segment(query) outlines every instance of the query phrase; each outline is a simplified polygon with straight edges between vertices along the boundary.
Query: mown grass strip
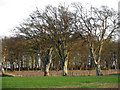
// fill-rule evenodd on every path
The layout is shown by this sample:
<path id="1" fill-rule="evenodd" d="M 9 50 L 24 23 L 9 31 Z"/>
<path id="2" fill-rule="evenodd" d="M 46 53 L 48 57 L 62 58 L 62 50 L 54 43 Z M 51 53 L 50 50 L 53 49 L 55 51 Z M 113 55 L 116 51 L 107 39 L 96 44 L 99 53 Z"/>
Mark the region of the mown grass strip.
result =
<path id="1" fill-rule="evenodd" d="M 109 76 L 65 76 L 67 77 L 60 76 L 56 77 L 58 76 L 54 77 L 56 76 L 52 77 L 5 77 L 1 78 L 3 79 L 3 88 L 37 88 L 48 87 L 61 86 L 59 87 L 66 86 L 81 85 L 81 84 L 86 83 L 93 83 L 97 82 L 106 83 L 117 83 L 118 81 L 118 76 L 116 75 L 110 76 L 112 75 L 107 75 Z"/>

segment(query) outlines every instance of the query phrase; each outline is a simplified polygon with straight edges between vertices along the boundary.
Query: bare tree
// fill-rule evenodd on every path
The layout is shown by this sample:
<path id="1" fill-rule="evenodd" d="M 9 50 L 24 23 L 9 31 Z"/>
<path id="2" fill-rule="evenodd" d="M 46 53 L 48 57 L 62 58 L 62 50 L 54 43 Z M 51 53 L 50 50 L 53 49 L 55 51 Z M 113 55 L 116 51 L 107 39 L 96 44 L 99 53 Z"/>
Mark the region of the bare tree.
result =
<path id="1" fill-rule="evenodd" d="M 40 14 L 39 11 L 37 12 L 39 13 L 38 16 L 38 17 L 42 18 L 42 21 L 44 21 L 44 26 L 43 24 L 44 30 L 49 34 L 47 34 L 49 38 L 49 40 L 53 42 L 53 44 L 57 51 L 59 58 L 62 63 L 62 71 L 63 69 L 62 75 L 64 76 L 68 75 L 67 67 L 68 63 L 69 50 L 68 49 L 68 45 L 67 41 L 68 43 L 70 33 L 69 32 L 71 27 L 72 15 L 68 10 L 68 7 L 67 7 L 60 5 L 59 4 L 58 8 L 50 6 L 47 6 L 44 12 L 42 13 L 44 14 Z"/>
<path id="2" fill-rule="evenodd" d="M 100 9 L 92 7 L 91 5 L 91 7 L 86 9 L 87 8 L 83 7 L 81 3 L 73 3 L 73 5 L 76 9 L 76 19 L 75 17 L 76 21 L 75 26 L 76 26 L 76 30 L 78 30 L 81 34 L 82 32 L 82 34 L 88 43 L 89 48 L 90 50 L 90 54 L 93 60 L 94 60 L 96 71 L 96 75 L 100 75 L 102 74 L 100 68 L 101 57 L 104 44 L 107 40 L 112 38 L 112 37 L 115 33 L 116 32 L 118 27 L 117 22 L 117 14 L 114 10 L 109 8 L 106 6 L 102 6 Z"/>
<path id="3" fill-rule="evenodd" d="M 32 66 L 34 65 L 34 61 L 35 59 L 33 55 L 33 54 L 37 54 L 38 56 L 38 53 L 41 60 L 43 63 L 44 76 L 48 76 L 49 74 L 49 70 L 52 58 L 52 56 L 53 48 L 50 39 L 49 41 L 48 32 L 47 34 L 45 30 L 44 29 L 43 23 L 44 25 L 44 23 L 41 18 L 37 16 L 38 9 L 35 13 L 34 11 L 30 16 L 30 18 L 29 18 L 25 21 L 18 27 L 17 28 L 16 32 L 18 33 L 18 37 L 19 36 L 25 37 L 28 41 L 28 52 L 32 53 Z"/>

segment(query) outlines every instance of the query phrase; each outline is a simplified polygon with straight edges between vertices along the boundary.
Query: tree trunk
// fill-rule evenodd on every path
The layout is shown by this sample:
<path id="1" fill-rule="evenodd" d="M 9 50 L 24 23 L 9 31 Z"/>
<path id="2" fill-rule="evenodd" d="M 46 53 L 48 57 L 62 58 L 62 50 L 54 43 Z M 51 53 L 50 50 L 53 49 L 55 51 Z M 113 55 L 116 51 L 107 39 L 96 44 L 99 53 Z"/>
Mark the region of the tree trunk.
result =
<path id="1" fill-rule="evenodd" d="M 27 54 L 26 59 L 26 67 L 27 71 L 29 71 L 29 67 L 30 69 L 29 64 L 29 56 Z"/>
<path id="2" fill-rule="evenodd" d="M 12 72 L 14 68 L 13 62 L 10 62 L 10 67 Z"/>
<path id="3" fill-rule="evenodd" d="M 95 64 L 96 75 L 99 76 L 99 75 L 103 75 L 101 71 L 100 65 L 99 64 Z"/>
<path id="4" fill-rule="evenodd" d="M 62 59 L 62 76 L 67 76 L 68 74 L 68 69 L 67 71 L 68 63 L 68 57 L 69 53 L 66 49 L 65 51 L 63 51 L 61 59 Z M 64 50 L 64 49 L 63 48 L 63 50 Z"/>
<path id="5" fill-rule="evenodd" d="M 1 70 L 2 76 L 3 76 L 5 72 L 4 69 L 3 62 L 1 66 Z"/>
<path id="6" fill-rule="evenodd" d="M 21 59 L 21 67 L 20 68 L 22 72 L 23 70 L 23 61 Z"/>
<path id="7" fill-rule="evenodd" d="M 45 56 L 44 67 L 44 76 L 49 76 L 49 72 L 50 66 L 52 59 L 52 54 L 53 48 L 50 48 L 50 50 L 48 50 L 46 56 L 45 54 L 46 58 Z"/>
<path id="8" fill-rule="evenodd" d="M 102 51 L 103 44 L 102 40 L 99 48 L 98 57 L 99 58 L 96 58 L 96 54 L 95 53 L 93 44 L 91 44 L 90 51 L 92 58 L 94 61 L 96 73 L 97 77 L 99 75 L 103 75 L 101 71 L 100 64 Z"/>
<path id="9" fill-rule="evenodd" d="M 39 65 L 38 58 L 38 56 L 36 54 L 35 61 L 35 70 L 37 70 Z"/>
<path id="10" fill-rule="evenodd" d="M 50 62 L 49 62 L 45 65 L 44 76 L 49 76 L 49 70 L 51 61 L 51 59 Z"/>
<path id="11" fill-rule="evenodd" d="M 63 76 L 67 76 L 68 74 L 67 68 L 68 64 L 68 59 L 63 62 L 62 73 Z"/>
<path id="12" fill-rule="evenodd" d="M 41 57 L 40 60 L 39 68 L 42 72 L 42 68 L 43 64 Z"/>
<path id="13" fill-rule="evenodd" d="M 1 72 L 2 72 L 2 76 L 3 76 L 5 72 L 3 67 L 0 69 L 2 69 Z"/>
<path id="14" fill-rule="evenodd" d="M 18 71 L 20 71 L 20 61 L 18 64 Z"/>
<path id="15" fill-rule="evenodd" d="M 103 46 L 103 41 L 101 39 L 101 42 L 98 55 L 98 59 L 95 63 L 96 73 L 96 75 L 103 75 L 101 71 L 100 65 L 101 57 Z"/>
<path id="16" fill-rule="evenodd" d="M 7 60 L 6 63 L 6 72 L 8 69 Z"/>
<path id="17" fill-rule="evenodd" d="M 35 64 L 35 56 L 32 56 L 32 70 L 34 70 Z"/>

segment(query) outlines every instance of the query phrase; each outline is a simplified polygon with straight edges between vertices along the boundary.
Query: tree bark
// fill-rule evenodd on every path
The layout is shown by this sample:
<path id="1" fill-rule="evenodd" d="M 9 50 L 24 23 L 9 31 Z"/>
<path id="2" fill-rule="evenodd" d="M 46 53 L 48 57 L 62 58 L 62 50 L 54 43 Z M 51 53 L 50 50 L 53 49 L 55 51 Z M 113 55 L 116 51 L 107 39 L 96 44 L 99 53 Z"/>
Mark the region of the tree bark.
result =
<path id="1" fill-rule="evenodd" d="M 64 53 L 63 57 L 64 55 L 63 59 L 64 58 L 62 62 L 62 74 L 63 76 L 67 76 L 68 74 L 67 65 L 68 67 L 68 58 L 69 52 L 67 51 L 65 52 Z"/>
<path id="2" fill-rule="evenodd" d="M 10 62 L 10 68 L 12 72 L 14 69 L 14 67 L 13 62 Z"/>
<path id="3" fill-rule="evenodd" d="M 99 75 L 103 75 L 101 71 L 100 65 L 99 64 L 95 64 L 96 75 L 99 76 Z"/>
<path id="4" fill-rule="evenodd" d="M 4 69 L 3 62 L 1 68 L 2 76 L 3 76 L 5 72 Z"/>
<path id="5" fill-rule="evenodd" d="M 5 71 L 9 70 L 8 69 L 7 60 L 6 62 L 6 70 Z"/>
<path id="6" fill-rule="evenodd" d="M 68 67 L 68 59 L 63 62 L 62 73 L 63 76 L 67 76 L 68 74 L 67 65 Z"/>
<path id="7" fill-rule="evenodd" d="M 50 60 L 45 66 L 44 76 L 49 76 L 49 71 L 51 60 Z"/>
<path id="8" fill-rule="evenodd" d="M 91 44 L 90 49 L 91 56 L 94 61 L 96 73 L 97 77 L 99 75 L 103 75 L 101 71 L 100 65 L 101 57 L 101 55 L 102 51 L 103 43 L 102 41 L 101 44 L 99 48 L 98 57 L 97 59 L 95 55 L 97 55 L 95 53 L 93 44 Z"/>
<path id="9" fill-rule="evenodd" d="M 27 54 L 26 59 L 26 68 L 28 72 L 30 68 L 29 63 L 29 56 Z"/>
<path id="10" fill-rule="evenodd" d="M 39 65 L 38 58 L 38 57 L 36 54 L 35 61 L 35 69 L 36 71 Z"/>
<path id="11" fill-rule="evenodd" d="M 23 60 L 21 60 L 21 65 L 20 68 L 22 72 L 23 70 Z"/>
<path id="12" fill-rule="evenodd" d="M 35 55 L 31 56 L 32 60 L 32 70 L 34 70 L 35 66 L 35 56 L 33 56 Z"/>
<path id="13" fill-rule="evenodd" d="M 49 72 L 50 66 L 52 60 L 52 56 L 53 48 L 50 48 L 50 51 L 49 49 L 47 53 L 49 53 L 45 55 L 46 57 L 45 56 L 44 67 L 44 76 L 49 76 Z"/>
<path id="14" fill-rule="evenodd" d="M 98 55 L 98 59 L 95 63 L 96 71 L 96 75 L 103 75 L 101 71 L 100 64 L 102 51 L 103 45 L 103 41 L 101 39 L 101 42 Z"/>
<path id="15" fill-rule="evenodd" d="M 20 71 L 20 61 L 18 64 L 18 71 Z"/>

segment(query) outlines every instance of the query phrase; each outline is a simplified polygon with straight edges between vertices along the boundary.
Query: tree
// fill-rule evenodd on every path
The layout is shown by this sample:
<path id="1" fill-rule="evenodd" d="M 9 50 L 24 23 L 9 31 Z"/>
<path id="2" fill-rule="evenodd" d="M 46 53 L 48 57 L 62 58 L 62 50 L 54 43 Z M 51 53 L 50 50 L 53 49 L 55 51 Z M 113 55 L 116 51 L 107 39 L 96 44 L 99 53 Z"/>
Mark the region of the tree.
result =
<path id="1" fill-rule="evenodd" d="M 62 75 L 64 76 L 68 75 L 67 67 L 68 63 L 69 51 L 68 47 L 68 43 L 67 43 L 70 37 L 69 38 L 70 34 L 70 30 L 72 27 L 72 13 L 68 11 L 68 7 L 66 8 L 65 6 L 59 5 L 58 8 L 50 6 L 47 6 L 45 10 L 41 15 L 38 10 L 38 17 L 40 17 L 44 23 L 44 25 L 43 26 L 45 31 L 46 31 L 50 41 L 52 41 L 54 46 L 56 49 L 60 60 L 62 64 L 62 72 L 63 70 Z"/>
<path id="2" fill-rule="evenodd" d="M 96 71 L 96 75 L 100 75 L 102 74 L 100 68 L 101 57 L 104 44 L 108 39 L 112 38 L 112 37 L 115 33 L 116 32 L 118 27 L 117 22 L 117 14 L 114 10 L 109 8 L 106 6 L 102 6 L 101 9 L 95 8 L 91 6 L 89 9 L 84 8 L 82 5 L 83 4 L 77 3 L 73 3 L 73 5 L 76 9 L 76 13 L 75 15 L 76 19 L 75 17 L 76 22 L 75 25 L 78 31 L 83 35 L 85 39 L 88 43 L 89 48 L 90 52 L 90 54 L 94 62 Z"/>
<path id="3" fill-rule="evenodd" d="M 24 48 L 26 45 L 26 40 L 20 37 L 11 37 L 7 38 L 8 37 L 4 38 L 3 38 L 2 42 L 3 40 L 2 46 L 3 44 L 3 49 L 2 47 L 3 53 L 2 54 L 4 58 L 4 67 L 6 64 L 6 68 L 5 66 L 7 72 L 8 63 L 10 63 L 10 67 L 12 68 L 9 68 L 13 71 L 15 69 L 14 65 L 15 66 L 14 64 L 16 64 L 18 67 L 20 71 L 20 66 L 22 62 L 23 64 L 22 56 L 23 58 L 24 53 L 26 50 L 26 48 Z"/>
<path id="4" fill-rule="evenodd" d="M 44 76 L 49 76 L 49 70 L 52 58 L 52 56 L 53 48 L 52 43 L 49 38 L 48 35 L 44 29 L 44 25 L 43 25 L 44 23 L 41 18 L 37 16 L 38 9 L 37 11 L 32 13 L 29 18 L 18 27 L 17 28 L 16 32 L 18 33 L 18 36 L 21 36 L 27 39 L 28 39 L 28 52 L 32 53 L 32 62 L 33 62 L 34 62 L 34 58 L 33 54 L 37 54 L 38 57 L 38 54 L 43 64 Z M 33 67 L 33 63 L 32 64 Z"/>
<path id="5" fill-rule="evenodd" d="M 4 72 L 4 67 L 3 69 L 4 66 L 3 65 L 4 61 L 2 57 L 2 38 L 0 36 L 0 71 L 2 74 L 3 76 Z"/>

